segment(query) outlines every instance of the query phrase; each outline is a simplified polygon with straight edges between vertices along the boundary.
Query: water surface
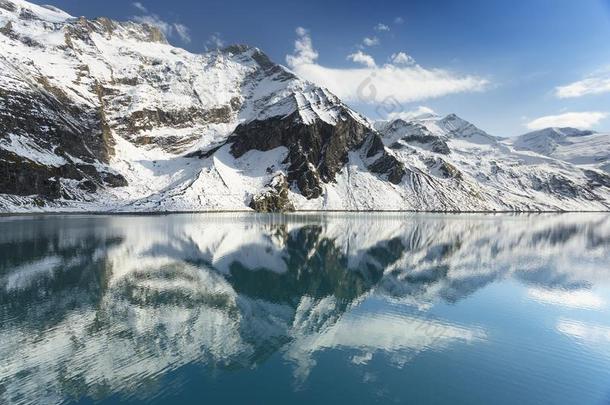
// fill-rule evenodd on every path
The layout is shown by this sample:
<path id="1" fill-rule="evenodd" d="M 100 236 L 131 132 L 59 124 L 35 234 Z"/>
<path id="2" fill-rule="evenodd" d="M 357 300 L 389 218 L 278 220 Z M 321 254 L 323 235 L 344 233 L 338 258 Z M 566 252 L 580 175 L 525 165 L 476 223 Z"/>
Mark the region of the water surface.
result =
<path id="1" fill-rule="evenodd" d="M 274 216 L 273 215 L 208 215 L 122 216 L 45 216 L 0 218 L 0 403 L 210 403 L 285 404 L 336 403 L 601 404 L 610 402 L 610 216 L 606 214 L 517 215 L 347 214 Z"/>

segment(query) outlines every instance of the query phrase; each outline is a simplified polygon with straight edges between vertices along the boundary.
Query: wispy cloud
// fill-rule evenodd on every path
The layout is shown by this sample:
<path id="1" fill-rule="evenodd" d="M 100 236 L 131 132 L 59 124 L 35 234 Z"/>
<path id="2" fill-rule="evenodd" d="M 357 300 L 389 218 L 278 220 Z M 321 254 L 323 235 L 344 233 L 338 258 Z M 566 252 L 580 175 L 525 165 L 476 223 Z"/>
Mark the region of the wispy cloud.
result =
<path id="1" fill-rule="evenodd" d="M 392 112 L 387 115 L 387 119 L 390 120 L 398 119 L 399 118 L 405 120 L 411 120 L 425 116 L 433 116 L 437 115 L 435 111 L 429 107 L 423 106 L 418 106 L 415 110 L 404 111 Z"/>
<path id="2" fill-rule="evenodd" d="M 586 95 L 606 93 L 610 92 L 610 68 L 608 68 L 594 73 L 581 80 L 562 86 L 556 87 L 555 95 L 559 98 L 572 98 L 581 97 Z"/>
<path id="3" fill-rule="evenodd" d="M 352 60 L 364 66 L 355 68 L 334 68 L 323 66 L 317 62 L 319 55 L 313 45 L 309 32 L 303 28 L 298 28 L 294 52 L 286 57 L 287 65 L 300 76 L 317 84 L 326 87 L 345 100 L 350 101 L 378 104 L 390 98 L 398 102 L 412 102 L 454 93 L 478 91 L 484 90 L 489 83 L 485 78 L 469 75 L 460 75 L 441 68 L 425 68 L 415 64 L 408 64 L 402 63 L 411 61 L 406 54 L 399 56 L 395 54 L 398 60 L 378 67 L 373 58 L 361 51 L 347 57 Z"/>
<path id="4" fill-rule="evenodd" d="M 395 64 L 396 65 L 413 65 L 416 63 L 414 58 L 404 52 L 399 52 L 391 55 L 390 59 L 391 63 Z"/>
<path id="5" fill-rule="evenodd" d="M 373 46 L 378 45 L 380 42 L 378 38 L 376 37 L 365 37 L 362 42 L 364 46 L 370 47 Z"/>
<path id="6" fill-rule="evenodd" d="M 535 119 L 527 123 L 526 125 L 528 129 L 533 130 L 543 129 L 549 127 L 572 127 L 582 129 L 587 129 L 593 127 L 608 116 L 608 113 L 596 111 L 589 111 L 585 112 L 568 112 L 556 115 L 543 116 Z"/>
<path id="7" fill-rule="evenodd" d="M 404 23 L 404 19 L 401 17 L 399 16 L 395 18 L 394 21 L 395 24 L 399 25 Z"/>
<path id="8" fill-rule="evenodd" d="M 139 10 L 144 13 L 147 13 L 148 11 L 146 7 L 140 2 L 133 2 L 132 5 Z"/>
<path id="9" fill-rule="evenodd" d="M 188 27 L 182 24 L 178 23 L 174 23 L 173 26 L 177 34 L 181 39 L 182 41 L 186 43 L 190 43 L 191 39 Z"/>
<path id="10" fill-rule="evenodd" d="M 347 56 L 348 59 L 361 64 L 370 68 L 376 67 L 375 59 L 371 56 L 362 52 L 363 51 L 358 51 L 354 53 Z"/>
<path id="11" fill-rule="evenodd" d="M 209 49 L 219 49 L 223 47 L 224 47 L 225 43 L 221 36 L 221 34 L 217 32 L 216 32 L 209 36 L 209 37 L 207 41 L 206 42 L 206 48 Z"/>
<path id="12" fill-rule="evenodd" d="M 135 2 L 131 4 L 144 14 L 131 17 L 136 22 L 156 27 L 168 38 L 170 38 L 176 35 L 185 43 L 190 43 L 191 39 L 190 35 L 189 28 L 183 24 L 179 23 L 171 23 L 164 20 L 161 17 L 154 13 L 149 13 L 148 9 L 140 2 Z"/>
<path id="13" fill-rule="evenodd" d="M 374 28 L 375 31 L 383 32 L 384 31 L 390 31 L 390 27 L 387 25 L 382 23 L 378 23 Z"/>

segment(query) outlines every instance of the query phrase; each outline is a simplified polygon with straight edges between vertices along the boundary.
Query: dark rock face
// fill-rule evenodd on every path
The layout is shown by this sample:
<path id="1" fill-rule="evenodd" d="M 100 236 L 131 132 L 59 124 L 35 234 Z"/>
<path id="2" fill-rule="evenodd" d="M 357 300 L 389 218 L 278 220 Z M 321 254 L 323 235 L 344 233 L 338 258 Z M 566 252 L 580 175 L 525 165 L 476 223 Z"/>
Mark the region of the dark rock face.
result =
<path id="1" fill-rule="evenodd" d="M 439 175 L 444 178 L 451 178 L 460 180 L 463 179 L 463 175 L 461 171 L 451 164 L 447 162 L 441 158 L 428 158 L 423 161 L 430 170 L 436 170 Z"/>
<path id="2" fill-rule="evenodd" d="M 269 184 L 259 193 L 253 196 L 249 204 L 250 208 L 251 208 L 258 212 L 281 212 L 294 211 L 295 207 L 290 201 L 288 196 L 289 186 L 285 175 L 279 174 L 273 178 Z"/>
<path id="3" fill-rule="evenodd" d="M 146 110 L 136 111 L 126 119 L 125 124 L 128 131 L 134 133 L 143 130 L 150 130 L 160 126 L 171 126 L 177 128 L 185 128 L 193 125 L 194 121 L 201 120 L 212 123 L 227 123 L 231 118 L 233 111 L 230 106 L 224 106 L 216 109 L 204 110 L 193 108 L 178 111 Z"/>
<path id="4" fill-rule="evenodd" d="M 421 124 L 414 122 L 405 121 L 401 119 L 397 119 L 382 129 L 382 133 L 387 134 L 406 134 L 391 145 L 391 149 L 402 149 L 405 144 L 415 144 L 436 153 L 448 155 L 451 151 L 445 139 L 432 133 L 425 127 Z"/>
<path id="5" fill-rule="evenodd" d="M 367 168 L 374 173 L 387 176 L 388 181 L 394 184 L 399 184 L 402 180 L 403 176 L 407 173 L 405 166 L 394 156 L 386 151 L 380 137 L 376 134 L 371 133 L 364 143 L 362 149 L 366 161 L 373 161 L 367 165 Z"/>
<path id="6" fill-rule="evenodd" d="M 0 8 L 2 8 L 8 11 L 12 12 L 16 10 L 16 6 L 11 2 L 7 0 L 0 0 Z"/>
<path id="7" fill-rule="evenodd" d="M 288 148 L 288 182 L 296 184 L 303 195 L 310 199 L 319 197 L 322 192 L 321 182 L 331 182 L 335 180 L 335 176 L 348 161 L 348 151 L 357 149 L 371 130 L 345 113 L 335 126 L 319 120 L 310 125 L 304 124 L 296 112 L 286 118 L 276 117 L 261 121 L 256 120 L 237 127 L 229 141 L 233 143 L 230 151 L 236 158 L 251 150 L 267 151 L 282 146 Z"/>
<path id="8" fill-rule="evenodd" d="M 334 126 L 318 119 L 311 125 L 304 124 L 297 112 L 285 118 L 272 118 L 262 121 L 254 121 L 238 126 L 228 142 L 232 142 L 231 152 L 236 158 L 251 150 L 267 151 L 282 146 L 289 150 L 287 159 L 288 167 L 288 182 L 296 184 L 302 195 L 309 199 L 319 198 L 323 191 L 321 184 L 335 181 L 335 175 L 347 164 L 349 152 L 363 148 L 367 158 L 377 157 L 370 162 L 370 169 L 379 174 L 387 174 L 389 180 L 396 184 L 400 182 L 405 172 L 403 165 L 385 150 L 383 143 L 377 134 L 345 112 Z"/>
<path id="9" fill-rule="evenodd" d="M 37 164 L 35 162 L 27 161 L 15 155 L 10 156 L 7 152 L 0 150 L 0 192 L 6 194 L 11 194 L 24 196 L 29 195 L 39 195 L 51 199 L 56 199 L 61 197 L 61 186 L 56 173 L 52 173 L 56 168 L 49 169 L 49 167 Z"/>
<path id="10" fill-rule="evenodd" d="M 100 186 L 119 187 L 126 186 L 127 182 L 121 174 L 106 172 L 98 172 L 97 168 L 93 165 L 70 162 L 60 166 L 43 165 L 10 152 L 0 149 L 0 193 L 24 196 L 30 196 L 34 195 L 51 200 L 61 198 L 70 200 L 78 197 L 65 190 L 62 184 L 62 179 L 77 181 L 79 189 L 88 193 L 95 193 Z"/>
<path id="11" fill-rule="evenodd" d="M 53 93 L 52 89 L 48 89 L 43 86 L 44 90 L 30 93 L 19 93 L 0 89 L 0 117 L 0 135 L 11 134 L 27 136 L 38 143 L 41 148 L 49 150 L 60 147 L 59 151 L 55 149 L 55 154 L 68 154 L 88 162 L 98 160 L 107 163 L 112 153 L 112 145 L 105 141 L 100 125 L 100 118 L 97 111 L 87 111 L 61 101 L 59 95 Z"/>
<path id="12" fill-rule="evenodd" d="M 604 187 L 610 187 L 610 176 L 604 173 L 592 170 L 584 170 L 584 173 L 589 180 L 589 186 L 593 188 Z"/>
<path id="13" fill-rule="evenodd" d="M 427 135 L 411 135 L 400 138 L 407 143 L 417 143 L 426 145 L 430 147 L 430 150 L 436 153 L 448 155 L 451 151 L 446 141 L 442 139 L 437 136 Z"/>
<path id="14" fill-rule="evenodd" d="M 98 162 L 107 163 L 113 152 L 112 145 L 105 137 L 98 111 L 84 110 L 62 99 L 62 94 L 42 80 L 40 90 L 22 93 L 0 89 L 0 140 L 9 144 L 11 136 L 21 137 L 28 140 L 31 147 L 41 151 L 45 151 L 64 160 L 66 164 L 52 165 L 41 164 L 7 150 L 0 149 L 0 193 L 20 195 L 38 195 L 44 198 L 52 199 L 63 198 L 69 199 L 73 197 L 62 191 L 61 178 L 80 182 L 79 189 L 91 193 L 97 191 L 98 186 L 107 186 L 125 185 L 126 181 L 122 176 L 98 171 L 94 163 Z"/>
<path id="15" fill-rule="evenodd" d="M 588 200 L 598 200 L 599 198 L 591 189 L 576 184 L 571 180 L 563 176 L 557 174 L 553 174 L 546 178 L 541 178 L 536 176 L 532 176 L 532 185 L 535 190 L 542 191 L 560 196 L 564 198 L 582 198 Z"/>

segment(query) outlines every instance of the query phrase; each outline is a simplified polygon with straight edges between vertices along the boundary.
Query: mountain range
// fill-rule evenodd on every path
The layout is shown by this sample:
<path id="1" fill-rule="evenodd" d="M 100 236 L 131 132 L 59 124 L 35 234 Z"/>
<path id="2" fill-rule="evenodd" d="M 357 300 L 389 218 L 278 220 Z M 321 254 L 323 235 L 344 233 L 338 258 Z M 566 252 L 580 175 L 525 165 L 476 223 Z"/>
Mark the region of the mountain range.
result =
<path id="1" fill-rule="evenodd" d="M 432 114 L 377 123 L 359 114 L 326 89 L 302 79 L 287 68 L 272 61 L 259 49 L 241 44 L 197 55 L 171 45 L 158 28 L 146 24 L 74 17 L 52 6 L 40 6 L 21 0 L 0 0 L 0 212 L 64 211 L 206 211 L 239 210 L 276 211 L 311 210 L 528 211 L 607 211 L 610 207 L 610 135 L 567 128 L 551 128 L 514 138 L 494 137 L 454 114 L 443 117 Z"/>

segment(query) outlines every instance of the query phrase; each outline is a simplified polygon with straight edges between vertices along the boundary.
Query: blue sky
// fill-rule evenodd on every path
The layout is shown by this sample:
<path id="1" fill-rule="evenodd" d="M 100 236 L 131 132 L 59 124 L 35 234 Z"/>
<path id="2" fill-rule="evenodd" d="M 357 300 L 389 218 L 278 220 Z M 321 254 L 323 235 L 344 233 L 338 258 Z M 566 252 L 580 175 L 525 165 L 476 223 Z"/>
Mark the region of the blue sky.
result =
<path id="1" fill-rule="evenodd" d="M 182 1 L 141 0 L 137 5 L 129 1 L 45 0 L 36 3 L 50 3 L 74 15 L 105 16 L 120 20 L 135 19 L 161 24 L 173 44 L 198 52 L 221 44 L 245 43 L 262 48 L 274 61 L 287 65 L 301 75 L 331 89 L 359 111 L 374 119 L 412 115 L 414 111 L 433 110 L 440 114 L 455 113 L 496 135 L 511 136 L 548 125 L 573 126 L 610 131 L 610 0 L 438 1 L 316 1 L 301 2 L 278 1 L 257 2 L 236 0 Z"/>

